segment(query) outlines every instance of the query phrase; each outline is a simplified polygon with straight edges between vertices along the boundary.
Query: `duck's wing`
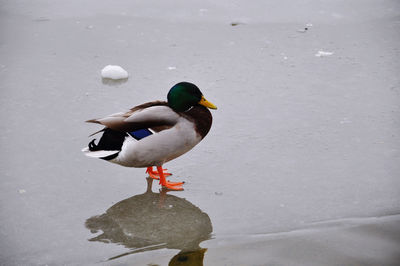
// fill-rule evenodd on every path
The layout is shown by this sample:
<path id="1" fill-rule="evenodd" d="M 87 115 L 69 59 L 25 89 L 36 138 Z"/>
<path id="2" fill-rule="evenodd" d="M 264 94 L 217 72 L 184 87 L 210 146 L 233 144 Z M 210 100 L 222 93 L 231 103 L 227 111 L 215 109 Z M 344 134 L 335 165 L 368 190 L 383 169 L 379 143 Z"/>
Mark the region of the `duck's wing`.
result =
<path id="1" fill-rule="evenodd" d="M 127 112 L 123 113 L 117 113 L 104 117 L 104 118 L 88 120 L 87 122 L 98 123 L 103 125 L 108 128 L 119 131 L 126 132 L 131 132 L 139 129 L 150 128 L 156 129 L 169 128 L 173 126 L 177 123 L 180 116 L 168 106 L 166 102 L 150 102 L 137 106 L 133 108 Z"/>

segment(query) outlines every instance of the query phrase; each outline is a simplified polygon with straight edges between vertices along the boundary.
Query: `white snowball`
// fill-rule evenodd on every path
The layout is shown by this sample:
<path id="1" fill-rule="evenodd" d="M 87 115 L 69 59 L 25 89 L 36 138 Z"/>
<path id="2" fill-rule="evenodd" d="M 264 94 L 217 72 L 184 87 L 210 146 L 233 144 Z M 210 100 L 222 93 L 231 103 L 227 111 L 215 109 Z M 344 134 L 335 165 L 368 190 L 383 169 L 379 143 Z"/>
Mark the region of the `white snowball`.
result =
<path id="1" fill-rule="evenodd" d="M 317 57 L 324 57 L 333 55 L 333 52 L 322 51 L 318 51 L 315 55 Z"/>
<path id="2" fill-rule="evenodd" d="M 101 74 L 102 78 L 106 78 L 115 80 L 120 79 L 127 79 L 129 75 L 128 72 L 121 67 L 116 65 L 107 65 L 102 69 Z"/>

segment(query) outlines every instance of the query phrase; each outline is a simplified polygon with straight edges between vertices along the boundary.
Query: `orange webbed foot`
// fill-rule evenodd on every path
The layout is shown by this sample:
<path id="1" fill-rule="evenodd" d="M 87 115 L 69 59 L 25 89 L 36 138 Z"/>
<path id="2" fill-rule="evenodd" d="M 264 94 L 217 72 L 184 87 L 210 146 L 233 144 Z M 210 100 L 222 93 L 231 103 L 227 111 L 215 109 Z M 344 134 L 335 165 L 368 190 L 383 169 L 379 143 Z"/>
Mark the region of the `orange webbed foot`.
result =
<path id="1" fill-rule="evenodd" d="M 148 167 L 146 171 L 147 175 L 148 173 L 150 177 L 154 179 L 158 180 L 160 179 L 160 175 L 158 171 L 154 171 L 153 168 L 154 167 Z M 168 170 L 166 169 L 162 169 L 162 171 L 165 177 L 167 176 L 171 176 L 173 174 L 171 173 L 165 172 Z"/>
<path id="2" fill-rule="evenodd" d="M 182 191 L 184 190 L 182 186 L 184 182 L 174 182 L 166 181 L 165 184 L 161 184 L 164 190 L 165 189 L 175 191 Z"/>
<path id="3" fill-rule="evenodd" d="M 159 177 L 160 183 L 161 184 L 163 188 L 170 190 L 179 191 L 183 190 L 182 184 L 183 186 L 184 182 L 175 182 L 167 181 L 165 177 L 169 175 L 167 175 L 163 172 L 167 170 L 165 168 L 164 170 L 161 166 L 157 166 L 157 172 Z M 153 170 L 148 168 L 148 172 L 153 172 L 151 171 Z M 167 174 L 169 174 L 168 172 Z"/>

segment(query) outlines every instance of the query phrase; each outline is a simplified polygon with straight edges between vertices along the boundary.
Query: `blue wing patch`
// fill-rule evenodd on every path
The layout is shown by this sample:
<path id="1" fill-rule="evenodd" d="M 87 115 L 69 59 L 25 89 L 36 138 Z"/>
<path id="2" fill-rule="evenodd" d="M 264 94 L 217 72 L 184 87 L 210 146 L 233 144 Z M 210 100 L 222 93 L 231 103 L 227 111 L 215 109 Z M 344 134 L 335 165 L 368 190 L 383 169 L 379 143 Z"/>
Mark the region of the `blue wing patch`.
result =
<path id="1" fill-rule="evenodd" d="M 149 129 L 140 129 L 135 131 L 129 132 L 128 132 L 131 136 L 137 140 L 139 140 L 149 136 L 153 134 Z"/>

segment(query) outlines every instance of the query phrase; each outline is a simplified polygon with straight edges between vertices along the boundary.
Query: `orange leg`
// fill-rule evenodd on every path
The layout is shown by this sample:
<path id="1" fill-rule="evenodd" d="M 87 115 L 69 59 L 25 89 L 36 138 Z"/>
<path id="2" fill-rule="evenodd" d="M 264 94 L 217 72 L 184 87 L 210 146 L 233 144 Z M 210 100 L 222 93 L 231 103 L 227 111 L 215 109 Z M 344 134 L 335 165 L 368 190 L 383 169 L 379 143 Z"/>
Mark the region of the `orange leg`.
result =
<path id="1" fill-rule="evenodd" d="M 154 171 L 153 168 L 154 167 L 147 167 L 146 173 L 148 173 L 150 177 L 154 179 L 159 180 L 159 173 L 158 171 Z M 167 171 L 167 169 L 163 169 L 162 168 L 164 176 L 170 176 L 173 174 L 166 172 L 163 171 Z"/>
<path id="2" fill-rule="evenodd" d="M 183 190 L 183 188 L 182 186 L 184 182 L 173 182 L 167 181 L 164 174 L 163 169 L 161 166 L 157 166 L 157 170 L 159 174 L 160 180 L 160 184 L 163 185 L 161 186 L 170 190 Z"/>

